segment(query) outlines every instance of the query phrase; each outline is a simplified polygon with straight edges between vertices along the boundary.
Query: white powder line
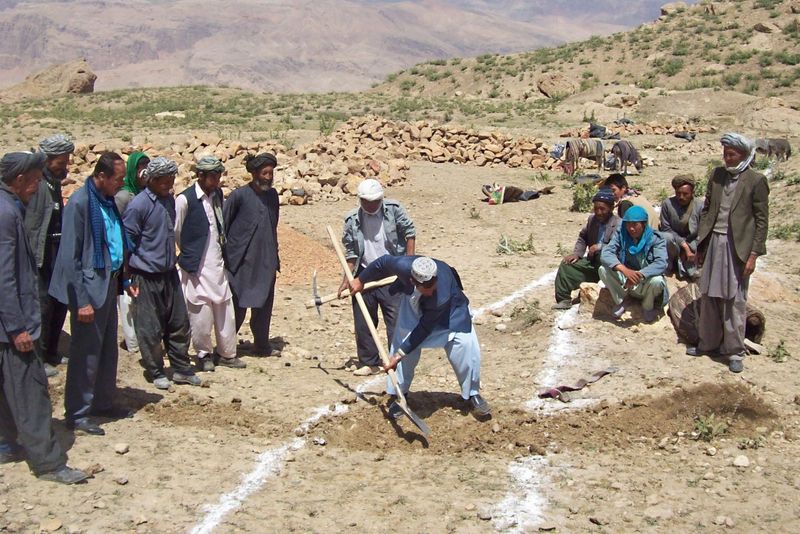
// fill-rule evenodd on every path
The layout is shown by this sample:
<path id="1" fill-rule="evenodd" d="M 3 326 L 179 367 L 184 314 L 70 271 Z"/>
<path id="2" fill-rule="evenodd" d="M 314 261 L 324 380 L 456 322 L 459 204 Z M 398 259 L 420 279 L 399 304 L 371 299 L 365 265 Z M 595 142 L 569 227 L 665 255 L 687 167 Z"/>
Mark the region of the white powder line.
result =
<path id="1" fill-rule="evenodd" d="M 241 483 L 232 491 L 221 496 L 217 504 L 206 508 L 206 516 L 191 530 L 191 534 L 210 534 L 220 523 L 227 514 L 239 508 L 244 501 L 252 494 L 262 488 L 270 477 L 278 474 L 287 457 L 290 452 L 302 449 L 306 443 L 306 439 L 298 437 L 280 446 L 265 451 L 259 454 L 254 468 L 246 475 L 242 479 Z M 308 431 L 311 426 L 322 418 L 328 416 L 340 416 L 349 410 L 345 404 L 335 404 L 332 409 L 327 405 L 314 408 L 313 414 L 302 422 L 297 429 L 304 433 Z M 356 389 L 357 393 L 362 393 L 369 388 L 380 383 L 384 377 L 377 376 L 360 384 Z"/>
<path id="2" fill-rule="evenodd" d="M 544 457 L 531 456 L 516 460 L 509 465 L 509 473 L 512 484 L 504 499 L 497 505 L 497 512 L 493 514 L 493 526 L 499 531 L 515 534 L 529 531 L 529 528 L 541 523 L 544 518 L 543 510 L 547 504 L 539 489 L 548 482 L 545 471 L 549 464 L 548 460 Z"/>
<path id="3" fill-rule="evenodd" d="M 473 311 L 473 315 L 476 317 L 488 311 L 499 309 L 520 298 L 537 288 L 550 284 L 555 280 L 556 271 L 551 271 L 511 294 L 494 303 L 483 306 Z"/>
<path id="4" fill-rule="evenodd" d="M 303 448 L 306 442 L 306 438 L 296 438 L 283 445 L 266 451 L 259 455 L 253 470 L 242 478 L 242 482 L 232 491 L 221 496 L 217 504 L 206 508 L 204 519 L 191 530 L 191 534 L 210 534 L 220 523 L 227 514 L 237 509 L 252 494 L 262 488 L 268 479 L 279 472 L 289 452 Z M 533 290 L 550 283 L 555 279 L 556 271 L 552 271 L 495 303 L 487 305 L 475 310 L 474 315 L 477 316 L 485 312 L 500 308 L 518 299 Z M 313 423 L 326 416 L 339 416 L 348 410 L 346 405 L 336 404 L 332 411 L 329 406 L 314 407 L 313 414 L 301 423 L 298 428 L 302 432 L 307 432 Z M 384 380 L 383 376 L 377 376 L 357 386 L 356 392 L 361 393 Z"/>

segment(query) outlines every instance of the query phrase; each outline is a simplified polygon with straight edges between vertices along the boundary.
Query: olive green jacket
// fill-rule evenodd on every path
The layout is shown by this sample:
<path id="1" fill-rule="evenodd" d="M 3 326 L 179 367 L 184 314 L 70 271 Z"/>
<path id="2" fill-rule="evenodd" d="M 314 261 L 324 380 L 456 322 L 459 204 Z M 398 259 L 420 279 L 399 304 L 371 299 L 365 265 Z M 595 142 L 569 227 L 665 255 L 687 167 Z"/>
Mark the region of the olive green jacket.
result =
<path id="1" fill-rule="evenodd" d="M 729 234 L 732 238 L 736 256 L 741 262 L 746 262 L 751 253 L 762 255 L 766 254 L 766 243 L 768 228 L 769 204 L 769 187 L 765 176 L 749 168 L 741 174 L 733 197 L 729 219 Z M 717 167 L 709 179 L 704 207 L 701 211 L 698 232 L 699 250 L 705 252 L 718 215 L 723 187 L 730 174 L 724 167 Z"/>

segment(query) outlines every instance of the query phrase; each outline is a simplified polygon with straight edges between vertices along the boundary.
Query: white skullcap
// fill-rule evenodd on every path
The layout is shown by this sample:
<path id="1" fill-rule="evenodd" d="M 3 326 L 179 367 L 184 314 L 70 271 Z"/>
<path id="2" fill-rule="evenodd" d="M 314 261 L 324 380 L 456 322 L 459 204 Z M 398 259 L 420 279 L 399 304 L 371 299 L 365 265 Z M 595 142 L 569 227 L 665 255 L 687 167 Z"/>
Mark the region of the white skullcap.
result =
<path id="1" fill-rule="evenodd" d="M 366 179 L 360 183 L 357 190 L 359 198 L 369 201 L 374 201 L 383 198 L 383 188 L 378 180 L 370 178 L 371 179 Z"/>
<path id="2" fill-rule="evenodd" d="M 412 270 L 411 274 L 413 279 L 419 283 L 424 283 L 437 276 L 437 265 L 430 257 L 417 257 L 412 263 Z"/>

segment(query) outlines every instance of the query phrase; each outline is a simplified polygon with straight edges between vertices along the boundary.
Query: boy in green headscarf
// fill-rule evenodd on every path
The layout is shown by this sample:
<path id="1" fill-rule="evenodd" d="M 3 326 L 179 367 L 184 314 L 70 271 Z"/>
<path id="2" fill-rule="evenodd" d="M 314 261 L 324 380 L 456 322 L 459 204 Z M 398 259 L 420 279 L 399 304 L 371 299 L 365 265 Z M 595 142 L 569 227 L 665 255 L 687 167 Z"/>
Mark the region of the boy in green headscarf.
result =
<path id="1" fill-rule="evenodd" d="M 150 159 L 144 152 L 138 151 L 132 153 L 128 158 L 126 165 L 126 174 L 123 187 L 115 196 L 115 200 L 119 213 L 122 214 L 130 201 L 135 196 L 146 186 L 147 180 L 143 172 L 150 160 Z"/>

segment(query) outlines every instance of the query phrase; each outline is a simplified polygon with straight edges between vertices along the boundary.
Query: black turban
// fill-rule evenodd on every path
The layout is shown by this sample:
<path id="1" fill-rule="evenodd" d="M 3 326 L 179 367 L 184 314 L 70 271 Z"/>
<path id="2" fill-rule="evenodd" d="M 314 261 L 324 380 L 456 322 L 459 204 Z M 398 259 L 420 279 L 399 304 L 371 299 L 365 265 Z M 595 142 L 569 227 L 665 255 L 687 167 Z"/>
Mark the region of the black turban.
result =
<path id="1" fill-rule="evenodd" d="M 0 176 L 3 182 L 8 183 L 12 181 L 18 176 L 27 172 L 32 169 L 36 168 L 43 169 L 46 158 L 45 154 L 41 152 L 12 152 L 3 156 L 2 160 L 0 160 Z"/>
<path id="2" fill-rule="evenodd" d="M 277 166 L 277 159 L 272 153 L 263 153 L 256 156 L 249 155 L 244 159 L 246 170 L 251 174 L 268 165 L 273 167 L 273 168 Z"/>

